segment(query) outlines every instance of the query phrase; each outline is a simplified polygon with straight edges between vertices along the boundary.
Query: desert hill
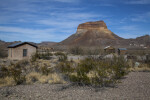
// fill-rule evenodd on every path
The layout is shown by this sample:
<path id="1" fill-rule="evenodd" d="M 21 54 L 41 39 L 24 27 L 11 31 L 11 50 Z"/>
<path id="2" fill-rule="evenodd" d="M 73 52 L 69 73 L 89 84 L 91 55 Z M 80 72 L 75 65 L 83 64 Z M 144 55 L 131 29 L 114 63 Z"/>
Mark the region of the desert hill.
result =
<path id="1" fill-rule="evenodd" d="M 64 45 L 69 45 L 67 46 L 71 45 L 69 46 L 73 45 L 86 46 L 92 46 L 109 45 L 117 42 L 115 41 L 117 40 L 121 40 L 122 38 L 114 34 L 114 33 L 107 29 L 107 27 L 105 23 L 103 22 L 105 21 L 97 21 L 95 22 L 90 22 L 84 23 L 79 25 L 77 29 L 77 32 L 66 39 L 59 44 Z"/>
<path id="2" fill-rule="evenodd" d="M 91 46 L 89 47 L 94 46 L 102 47 L 110 45 L 117 47 L 125 47 L 138 46 L 142 45 L 147 46 L 150 41 L 150 36 L 148 35 L 142 36 L 135 39 L 125 39 L 120 37 L 108 29 L 106 23 L 103 21 L 98 21 L 94 22 L 88 22 L 80 24 L 79 25 L 75 34 L 72 35 L 58 44 L 58 45 L 65 46 L 88 46 L 86 47 Z"/>
<path id="3" fill-rule="evenodd" d="M 8 53 L 8 48 L 7 47 L 12 44 L 17 43 L 22 41 L 7 42 L 0 40 L 0 57 L 7 57 Z"/>

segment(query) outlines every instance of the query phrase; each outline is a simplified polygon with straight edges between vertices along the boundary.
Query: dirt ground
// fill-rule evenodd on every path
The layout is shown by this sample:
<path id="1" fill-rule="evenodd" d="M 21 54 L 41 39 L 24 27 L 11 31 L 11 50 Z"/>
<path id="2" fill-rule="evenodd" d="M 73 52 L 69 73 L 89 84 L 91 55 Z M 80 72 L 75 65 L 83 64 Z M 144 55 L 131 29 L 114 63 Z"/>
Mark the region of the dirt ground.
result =
<path id="1" fill-rule="evenodd" d="M 4 87 L 0 88 L 0 100 L 150 100 L 150 72 L 130 72 L 125 78 L 120 80 L 121 82 L 122 83 L 118 83 L 115 87 L 111 87 L 95 88 L 87 86 L 76 86 L 68 84 L 52 84 L 54 85 L 47 84 L 43 84 L 25 85 L 21 85 L 10 87 Z"/>

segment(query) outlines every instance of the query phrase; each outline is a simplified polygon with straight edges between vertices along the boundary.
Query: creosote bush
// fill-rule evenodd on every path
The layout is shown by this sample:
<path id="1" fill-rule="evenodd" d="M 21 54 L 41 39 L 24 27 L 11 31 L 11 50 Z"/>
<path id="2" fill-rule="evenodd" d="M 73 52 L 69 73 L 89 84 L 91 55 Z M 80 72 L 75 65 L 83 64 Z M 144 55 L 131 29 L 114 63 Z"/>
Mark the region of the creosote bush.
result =
<path id="1" fill-rule="evenodd" d="M 40 55 L 38 53 L 34 53 L 36 54 L 32 55 L 31 62 L 35 62 L 38 58 L 39 60 Z"/>
<path id="2" fill-rule="evenodd" d="M 36 54 L 32 55 L 31 62 L 34 62 L 39 59 L 49 60 L 51 57 L 52 56 L 54 55 L 48 51 L 44 53 L 34 53 Z"/>
<path id="3" fill-rule="evenodd" d="M 45 63 L 44 66 L 40 67 L 40 69 L 43 75 L 47 75 L 52 72 L 52 68 L 49 68 Z"/>
<path id="4" fill-rule="evenodd" d="M 62 72 L 67 73 L 65 74 L 69 77 L 70 81 L 80 84 L 91 85 L 101 86 L 105 86 L 116 83 L 117 79 L 119 79 L 125 75 L 127 74 L 127 70 L 129 66 L 126 64 L 125 60 L 121 57 L 119 58 L 115 58 L 112 60 L 106 59 L 108 60 L 100 60 L 92 58 L 88 58 L 84 60 L 80 61 L 80 63 L 75 67 L 70 67 L 72 66 L 71 63 L 65 64 L 67 63 L 63 63 L 60 65 Z"/>
<path id="5" fill-rule="evenodd" d="M 1 69 L 0 69 L 2 73 L 1 74 L 2 78 L 8 77 L 12 77 L 14 80 L 16 84 L 20 84 L 24 82 L 25 81 L 25 77 L 22 73 L 22 67 L 20 66 L 22 66 L 27 63 L 29 63 L 25 61 L 21 61 L 15 64 L 12 63 L 11 65 L 7 67 L 5 66 L 1 67 Z"/>
<path id="6" fill-rule="evenodd" d="M 55 56 L 58 56 L 60 58 L 58 60 L 61 62 L 67 61 L 67 54 L 61 52 L 57 52 L 56 51 Z"/>
<path id="7" fill-rule="evenodd" d="M 73 63 L 67 61 L 65 62 L 61 62 L 57 65 L 56 69 L 58 69 L 56 70 L 62 73 L 65 73 L 66 74 L 74 72 Z"/>
<path id="8" fill-rule="evenodd" d="M 75 47 L 74 47 L 70 49 L 70 53 L 77 55 L 79 55 L 83 54 L 83 49 L 81 47 L 77 46 Z"/>

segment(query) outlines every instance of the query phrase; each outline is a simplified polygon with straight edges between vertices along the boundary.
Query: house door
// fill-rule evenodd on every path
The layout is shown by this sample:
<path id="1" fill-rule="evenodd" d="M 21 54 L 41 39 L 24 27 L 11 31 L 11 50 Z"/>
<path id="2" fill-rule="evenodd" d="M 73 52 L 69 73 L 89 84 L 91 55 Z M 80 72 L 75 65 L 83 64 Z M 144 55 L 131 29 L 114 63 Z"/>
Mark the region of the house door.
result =
<path id="1" fill-rule="evenodd" d="M 23 57 L 26 57 L 27 55 L 27 49 L 23 49 Z"/>

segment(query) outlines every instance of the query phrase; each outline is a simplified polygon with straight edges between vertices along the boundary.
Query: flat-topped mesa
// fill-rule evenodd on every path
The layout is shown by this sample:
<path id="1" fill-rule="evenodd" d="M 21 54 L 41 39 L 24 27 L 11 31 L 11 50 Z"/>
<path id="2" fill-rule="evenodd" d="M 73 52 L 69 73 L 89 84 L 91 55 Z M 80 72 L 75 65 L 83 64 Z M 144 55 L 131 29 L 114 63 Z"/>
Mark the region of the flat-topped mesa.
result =
<path id="1" fill-rule="evenodd" d="M 91 29 L 107 29 L 107 27 L 105 23 L 103 22 L 105 21 L 97 21 L 95 22 L 88 22 L 80 24 L 79 23 L 78 29 L 88 29 L 86 30 Z"/>

